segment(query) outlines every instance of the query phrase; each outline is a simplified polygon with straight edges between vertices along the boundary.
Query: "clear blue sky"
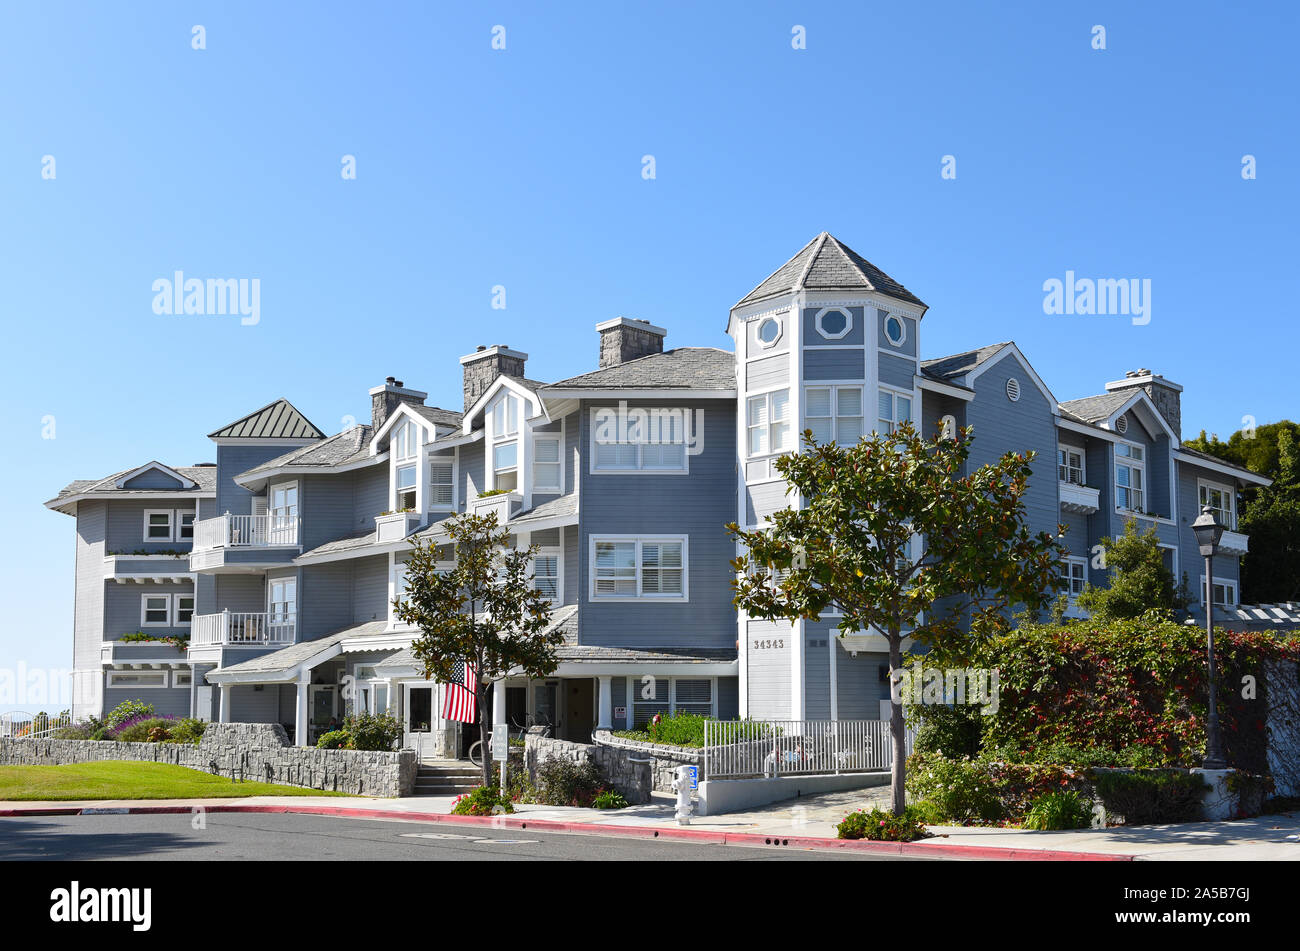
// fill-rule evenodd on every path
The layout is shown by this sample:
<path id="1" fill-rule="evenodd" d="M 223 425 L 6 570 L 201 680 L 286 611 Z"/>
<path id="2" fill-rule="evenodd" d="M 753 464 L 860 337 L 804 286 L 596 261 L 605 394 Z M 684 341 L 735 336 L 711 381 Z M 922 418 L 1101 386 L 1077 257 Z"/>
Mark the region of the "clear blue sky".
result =
<path id="1" fill-rule="evenodd" d="M 819 231 L 830 230 L 930 304 L 921 337 L 926 357 L 1014 338 L 1060 400 L 1091 394 L 1129 368 L 1149 367 L 1184 384 L 1184 429 L 1232 432 L 1249 413 L 1262 422 L 1296 414 L 1297 26 L 1295 4 L 492 3 L 37 3 L 7 3 L 0 14 L 0 253 L 7 359 L 0 425 L 11 462 L 3 472 L 5 624 L 0 629 L 0 665 L 71 666 L 73 521 L 40 506 L 71 478 L 99 477 L 153 458 L 177 465 L 215 458 L 205 433 L 283 395 L 329 432 L 369 411 L 366 390 L 391 373 L 453 409 L 461 399 L 457 358 L 479 344 L 506 343 L 530 353 L 529 375 L 555 380 L 593 367 L 597 321 L 624 313 L 668 327 L 668 345 L 724 345 L 727 308 Z M 262 321 L 154 315 L 152 282 L 178 269 L 193 277 L 260 278 Z M 1152 280 L 1152 320 L 1044 315 L 1042 283 L 1065 274 Z M 1257 156 L 1258 180 L 1241 179 L 1242 155 Z M 492 286 L 506 286 L 507 310 L 490 309 Z M 357 180 L 340 178 L 343 155 L 356 155 Z M 942 156 L 956 156 L 957 179 L 940 178 Z M 1093 25 L 1106 26 L 1107 50 L 1091 49 Z M 206 50 L 191 49 L 192 25 L 206 27 Z M 791 49 L 793 26 L 806 27 L 807 50 Z M 491 49 L 491 29 L 506 27 L 506 51 Z M 655 155 L 657 179 L 642 180 L 644 154 Z M 55 156 L 56 179 L 41 179 L 42 156 Z M 56 439 L 41 439 L 44 416 L 56 417 Z"/>

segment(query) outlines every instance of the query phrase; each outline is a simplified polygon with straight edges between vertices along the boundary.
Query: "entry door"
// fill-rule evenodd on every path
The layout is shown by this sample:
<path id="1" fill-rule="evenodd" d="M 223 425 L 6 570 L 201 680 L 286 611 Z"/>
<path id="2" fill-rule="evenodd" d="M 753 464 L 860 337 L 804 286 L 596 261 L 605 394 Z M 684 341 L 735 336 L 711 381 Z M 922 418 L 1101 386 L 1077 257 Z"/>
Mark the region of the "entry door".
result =
<path id="1" fill-rule="evenodd" d="M 561 681 L 565 699 L 563 714 L 563 723 L 562 738 L 575 742 L 584 743 L 590 742 L 595 724 L 593 707 L 594 699 L 593 681 L 588 677 Z"/>
<path id="2" fill-rule="evenodd" d="M 403 709 L 403 722 L 404 728 L 403 747 L 421 750 L 428 756 L 430 734 L 435 723 L 434 708 L 436 696 L 436 685 L 405 685 Z"/>
<path id="3" fill-rule="evenodd" d="M 326 685 L 314 684 L 309 686 L 309 716 L 310 720 L 309 743 L 314 744 L 321 734 L 328 731 L 330 719 L 337 716 L 337 690 L 335 685 Z"/>

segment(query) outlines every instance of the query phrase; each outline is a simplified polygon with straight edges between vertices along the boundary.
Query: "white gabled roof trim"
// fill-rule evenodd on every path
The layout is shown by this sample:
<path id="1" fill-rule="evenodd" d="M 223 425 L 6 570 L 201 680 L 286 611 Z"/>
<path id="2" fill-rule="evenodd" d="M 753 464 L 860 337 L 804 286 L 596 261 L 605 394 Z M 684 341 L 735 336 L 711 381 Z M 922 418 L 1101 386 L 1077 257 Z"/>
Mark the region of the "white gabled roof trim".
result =
<path id="1" fill-rule="evenodd" d="M 692 389 L 664 387 L 656 388 L 578 388 L 548 388 L 542 392 L 547 398 L 560 399 L 647 399 L 651 398 L 678 399 L 736 399 L 737 390 Z"/>
<path id="2" fill-rule="evenodd" d="M 192 489 L 197 487 L 197 483 L 168 466 L 155 460 L 145 464 L 119 477 L 115 482 L 116 487 L 120 489 L 125 488 L 125 483 L 150 470 L 158 471 L 171 478 L 175 479 L 186 489 Z"/>
<path id="3" fill-rule="evenodd" d="M 1272 485 L 1273 481 L 1267 477 L 1223 463 L 1186 453 L 1176 448 L 1173 453 L 1174 457 L 1177 461 L 1196 466 L 1246 482 L 1262 486 Z"/>
<path id="4" fill-rule="evenodd" d="M 416 422 L 424 429 L 433 428 L 436 436 L 435 424 L 414 410 L 411 403 L 402 402 L 398 404 L 390 415 L 372 436 L 369 449 L 372 456 L 379 454 L 378 446 L 381 439 L 392 429 L 399 418 L 408 418 Z"/>
<path id="5" fill-rule="evenodd" d="M 973 401 L 975 393 L 967 388 L 932 379 L 919 374 L 914 374 L 914 385 L 920 389 L 956 398 L 965 401 Z"/>
<path id="6" fill-rule="evenodd" d="M 479 398 L 464 414 L 461 425 L 462 433 L 469 436 L 473 431 L 473 420 L 481 413 L 501 388 L 509 388 L 527 402 L 536 402 L 541 412 L 525 419 L 531 420 L 541 418 L 547 422 L 551 421 L 541 396 L 509 376 L 498 375 Z"/>
<path id="7" fill-rule="evenodd" d="M 1008 342 L 997 354 L 991 357 L 969 372 L 964 378 L 967 384 L 973 387 L 975 380 L 987 370 L 998 363 L 1009 355 L 1014 355 L 1031 380 L 1049 403 L 1051 413 L 1058 417 L 1060 413 L 1058 401 L 1014 342 Z"/>

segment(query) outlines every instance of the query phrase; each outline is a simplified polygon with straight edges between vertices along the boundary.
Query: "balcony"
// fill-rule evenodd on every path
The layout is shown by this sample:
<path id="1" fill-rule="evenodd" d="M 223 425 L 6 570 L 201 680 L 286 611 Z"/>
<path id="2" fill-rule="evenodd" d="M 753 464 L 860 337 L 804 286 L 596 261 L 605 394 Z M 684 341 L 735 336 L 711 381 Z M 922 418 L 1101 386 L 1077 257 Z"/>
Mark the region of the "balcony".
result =
<path id="1" fill-rule="evenodd" d="M 195 523 L 193 550 L 190 557 L 190 570 L 217 573 L 253 571 L 287 564 L 299 550 L 300 520 L 299 516 L 257 515 L 233 515 L 227 514 Z"/>
<path id="2" fill-rule="evenodd" d="M 264 612 L 250 613 L 225 611 L 219 614 L 197 615 L 193 618 L 191 633 L 191 647 L 229 646 L 280 647 L 294 643 L 296 623 L 295 615 L 277 615 Z"/>
<path id="3" fill-rule="evenodd" d="M 1089 515 L 1099 511 L 1099 489 L 1085 485 L 1068 482 L 1059 482 L 1060 506 L 1066 512 Z"/>

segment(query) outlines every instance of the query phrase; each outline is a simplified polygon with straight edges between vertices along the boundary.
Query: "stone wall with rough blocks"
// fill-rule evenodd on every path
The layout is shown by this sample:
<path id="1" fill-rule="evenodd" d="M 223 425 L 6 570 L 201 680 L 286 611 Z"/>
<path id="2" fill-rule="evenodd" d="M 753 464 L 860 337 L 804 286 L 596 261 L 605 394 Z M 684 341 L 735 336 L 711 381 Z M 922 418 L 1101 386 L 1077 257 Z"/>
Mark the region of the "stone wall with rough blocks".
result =
<path id="1" fill-rule="evenodd" d="M 532 782 L 536 783 L 540 767 L 549 759 L 567 760 L 580 765 L 594 763 L 603 779 L 630 803 L 638 804 L 650 801 L 651 771 L 648 763 L 640 763 L 630 760 L 623 751 L 597 744 L 582 744 L 529 734 L 525 738 L 524 765 Z"/>
<path id="2" fill-rule="evenodd" d="M 290 746 L 284 729 L 279 724 L 209 723 L 199 745 L 43 739 L 0 739 L 0 765 L 57 765 L 112 760 L 168 763 L 234 779 L 282 784 L 361 795 L 393 798 L 413 793 L 418 765 L 413 751 L 389 752 L 315 749 Z"/>
<path id="3" fill-rule="evenodd" d="M 606 731 L 598 731 L 594 738 L 606 757 L 621 768 L 629 768 L 637 760 L 649 760 L 650 788 L 655 791 L 672 793 L 678 767 L 685 765 L 702 768 L 703 760 L 702 751 L 617 737 Z"/>

